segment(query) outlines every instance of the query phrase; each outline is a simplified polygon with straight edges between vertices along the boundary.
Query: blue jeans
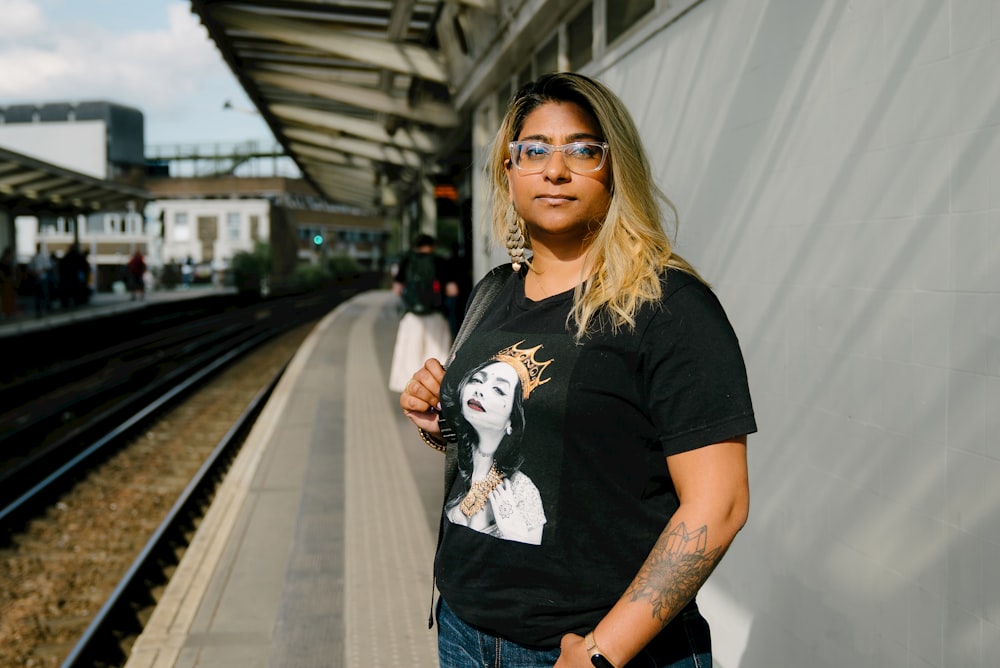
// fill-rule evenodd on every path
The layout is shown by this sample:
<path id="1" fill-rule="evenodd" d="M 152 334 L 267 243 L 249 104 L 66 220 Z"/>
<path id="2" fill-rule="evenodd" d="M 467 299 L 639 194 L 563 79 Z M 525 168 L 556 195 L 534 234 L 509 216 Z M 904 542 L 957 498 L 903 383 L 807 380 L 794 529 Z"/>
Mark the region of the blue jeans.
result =
<path id="1" fill-rule="evenodd" d="M 559 648 L 547 650 L 531 649 L 466 624 L 449 609 L 444 600 L 440 598 L 437 613 L 439 664 L 440 668 L 551 668 L 560 655 Z M 695 608 L 670 625 L 671 630 L 660 635 L 624 668 L 712 668 L 712 660 L 708 625 Z"/>

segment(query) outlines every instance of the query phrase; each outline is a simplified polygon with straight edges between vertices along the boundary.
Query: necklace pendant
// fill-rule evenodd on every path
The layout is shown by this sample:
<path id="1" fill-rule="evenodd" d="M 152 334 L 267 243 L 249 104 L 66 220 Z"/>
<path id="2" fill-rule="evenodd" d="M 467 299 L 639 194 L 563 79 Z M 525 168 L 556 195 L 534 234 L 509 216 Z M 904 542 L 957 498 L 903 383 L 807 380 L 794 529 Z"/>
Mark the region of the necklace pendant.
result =
<path id="1" fill-rule="evenodd" d="M 469 518 L 482 510 L 485 505 L 486 497 L 477 490 L 472 488 L 466 495 L 460 504 L 461 511 Z"/>
<path id="2" fill-rule="evenodd" d="M 471 484 L 469 490 L 459 505 L 461 512 L 467 517 L 471 517 L 482 510 L 485 506 L 489 495 L 503 481 L 503 477 L 494 463 L 491 467 L 490 471 L 486 479 Z"/>

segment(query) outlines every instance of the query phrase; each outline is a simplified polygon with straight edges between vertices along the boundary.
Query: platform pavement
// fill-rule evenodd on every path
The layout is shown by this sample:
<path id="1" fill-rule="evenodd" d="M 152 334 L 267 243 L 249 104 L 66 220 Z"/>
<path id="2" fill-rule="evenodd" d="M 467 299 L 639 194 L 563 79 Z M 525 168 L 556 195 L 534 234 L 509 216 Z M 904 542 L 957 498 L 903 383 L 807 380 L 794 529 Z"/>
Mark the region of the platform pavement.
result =
<path id="1" fill-rule="evenodd" d="M 363 293 L 340 306 L 320 322 L 296 354 L 252 430 L 131 653 L 127 668 L 398 667 L 437 667 L 435 632 L 426 628 L 432 593 L 431 565 L 441 484 L 442 456 L 423 445 L 386 388 L 388 364 L 398 320 L 394 296 L 386 291 Z"/>

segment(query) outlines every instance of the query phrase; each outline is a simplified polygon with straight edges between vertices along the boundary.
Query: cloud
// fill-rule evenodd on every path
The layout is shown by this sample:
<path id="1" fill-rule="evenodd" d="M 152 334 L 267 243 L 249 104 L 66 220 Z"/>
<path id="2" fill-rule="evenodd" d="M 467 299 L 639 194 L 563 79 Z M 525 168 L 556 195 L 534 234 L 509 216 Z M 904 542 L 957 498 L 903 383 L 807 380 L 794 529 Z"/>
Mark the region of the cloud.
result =
<path id="1" fill-rule="evenodd" d="M 184 3 L 173 3 L 167 6 L 167 28 L 123 33 L 110 31 L 99 24 L 58 25 L 46 20 L 38 5 L 28 0 L 0 0 L 1 35 L 7 32 L 17 33 L 18 39 L 2 39 L 0 50 L 0 101 L 38 102 L 106 99 L 143 109 L 157 108 L 168 114 L 178 112 L 189 96 L 203 92 L 208 93 L 233 78 L 201 25 Z"/>
<path id="2" fill-rule="evenodd" d="M 224 101 L 231 98 L 236 105 L 250 106 L 247 97 L 190 7 L 190 2 L 179 0 L 141 0 L 142 10 L 132 5 L 129 12 L 120 11 L 124 3 L 141 4 L 138 0 L 25 0 L 0 0 L 0 106 L 20 103 L 77 102 L 87 100 L 104 100 L 134 107 L 144 114 L 146 143 L 242 141 L 250 139 L 270 140 L 271 132 L 259 116 L 226 112 L 221 109 Z"/>
<path id="3" fill-rule="evenodd" d="M 42 12 L 38 5 L 30 0 L 0 0 L 0 15 L 3 19 L 0 23 L 0 38 L 5 42 L 35 37 L 43 32 L 45 22 Z"/>

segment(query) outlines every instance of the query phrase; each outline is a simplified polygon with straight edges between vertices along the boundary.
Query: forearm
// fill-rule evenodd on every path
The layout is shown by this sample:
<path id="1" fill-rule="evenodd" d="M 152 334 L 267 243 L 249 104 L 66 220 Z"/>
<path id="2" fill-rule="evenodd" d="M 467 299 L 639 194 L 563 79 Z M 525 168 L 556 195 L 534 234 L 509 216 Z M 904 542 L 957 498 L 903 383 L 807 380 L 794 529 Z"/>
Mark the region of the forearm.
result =
<path id="1" fill-rule="evenodd" d="M 745 520 L 745 514 L 739 510 L 721 515 L 682 507 L 669 522 L 626 591 L 615 605 L 594 629 L 594 637 L 601 650 L 620 668 L 637 654 L 690 602 L 718 564 Z"/>

